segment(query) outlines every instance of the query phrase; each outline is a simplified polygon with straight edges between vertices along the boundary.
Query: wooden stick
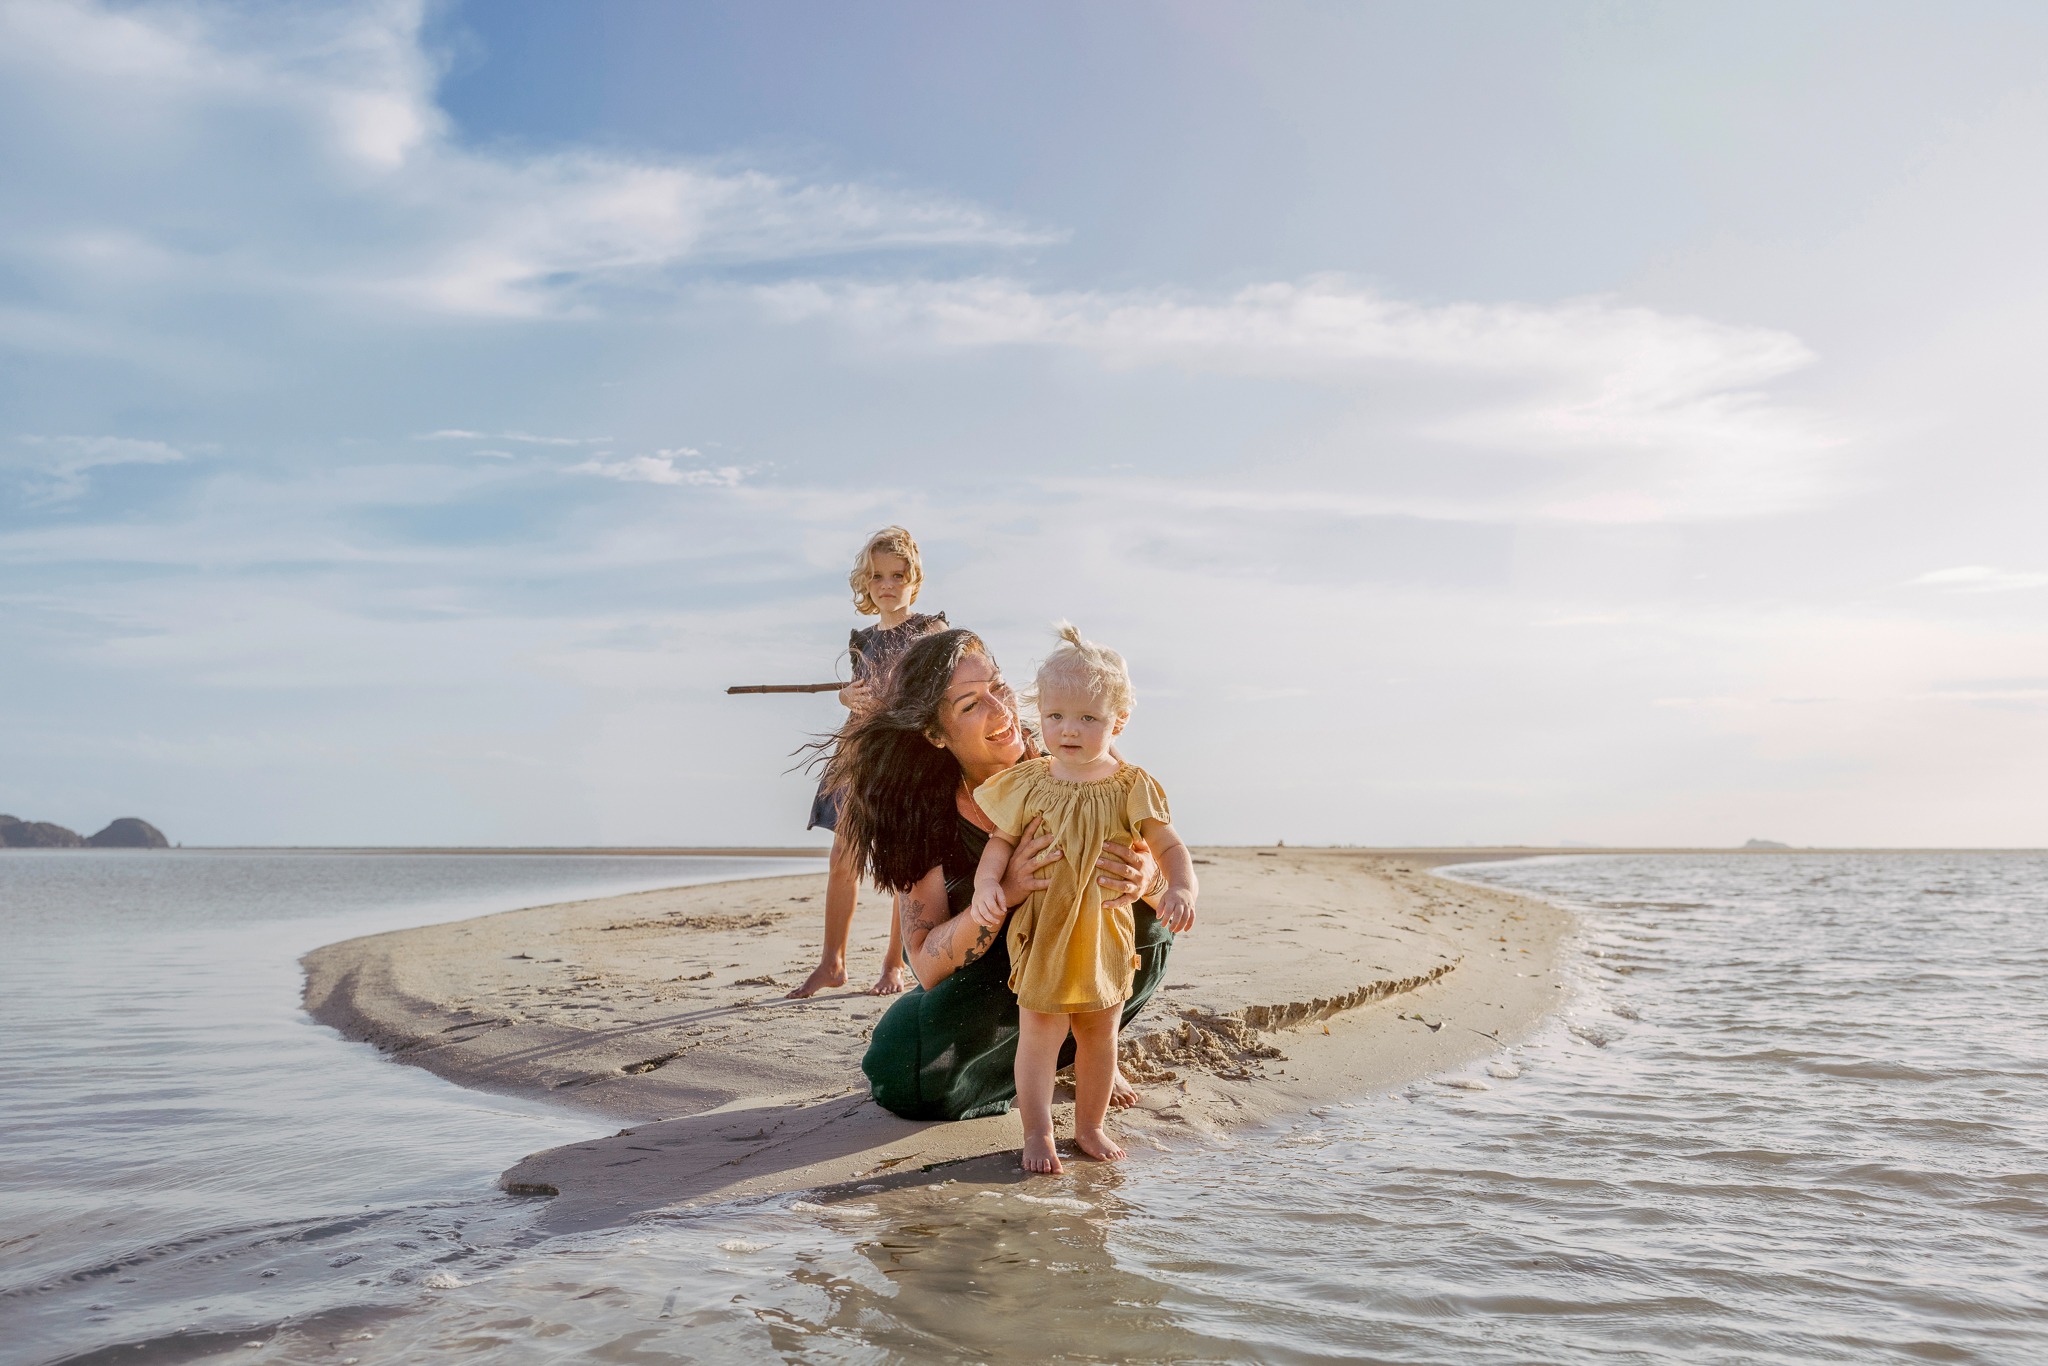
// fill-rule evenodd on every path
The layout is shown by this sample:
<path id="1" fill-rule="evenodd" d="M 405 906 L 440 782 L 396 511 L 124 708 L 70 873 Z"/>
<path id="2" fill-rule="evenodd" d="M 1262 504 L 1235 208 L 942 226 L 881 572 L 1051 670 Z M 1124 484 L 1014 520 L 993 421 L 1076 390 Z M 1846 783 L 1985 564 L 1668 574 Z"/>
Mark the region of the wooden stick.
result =
<path id="1" fill-rule="evenodd" d="M 850 685 L 844 682 L 830 682 L 828 683 L 776 685 L 739 685 L 726 688 L 727 694 L 815 693 L 841 690 Z"/>

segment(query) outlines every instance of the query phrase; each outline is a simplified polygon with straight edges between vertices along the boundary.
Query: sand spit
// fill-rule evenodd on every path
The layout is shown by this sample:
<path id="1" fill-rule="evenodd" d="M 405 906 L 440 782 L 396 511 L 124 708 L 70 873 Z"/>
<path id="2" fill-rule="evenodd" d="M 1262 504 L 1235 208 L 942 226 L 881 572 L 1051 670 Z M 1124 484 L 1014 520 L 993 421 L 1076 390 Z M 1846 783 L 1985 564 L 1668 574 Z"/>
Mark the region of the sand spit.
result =
<path id="1" fill-rule="evenodd" d="M 994 1174 L 1021 1140 L 1014 1115 L 948 1125 L 903 1122 L 869 1102 L 859 1064 L 869 1030 L 890 1001 L 850 990 L 795 1002 L 781 996 L 817 955 L 824 878 L 808 875 L 692 887 L 543 907 L 348 941 L 306 955 L 305 1007 L 324 1024 L 463 1085 L 560 1098 L 628 1123 L 617 1135 L 532 1155 L 504 1175 L 506 1190 L 554 1197 L 546 1219 L 555 1228 L 609 1224 L 654 1208 L 905 1176 L 961 1161 Z M 1280 848 L 1202 850 L 1203 922 L 1175 946 L 1165 987 L 1125 1040 L 1125 1062 L 1143 1097 L 1119 1122 L 1129 1147 L 1163 1149 L 1438 1071 L 1499 1048 L 1533 1025 L 1561 994 L 1553 956 L 1569 917 L 1537 900 L 1432 878 L 1428 868 L 1490 856 L 1475 850 L 1393 852 Z M 856 926 L 854 986 L 871 979 L 882 945 L 884 899 L 867 893 Z"/>

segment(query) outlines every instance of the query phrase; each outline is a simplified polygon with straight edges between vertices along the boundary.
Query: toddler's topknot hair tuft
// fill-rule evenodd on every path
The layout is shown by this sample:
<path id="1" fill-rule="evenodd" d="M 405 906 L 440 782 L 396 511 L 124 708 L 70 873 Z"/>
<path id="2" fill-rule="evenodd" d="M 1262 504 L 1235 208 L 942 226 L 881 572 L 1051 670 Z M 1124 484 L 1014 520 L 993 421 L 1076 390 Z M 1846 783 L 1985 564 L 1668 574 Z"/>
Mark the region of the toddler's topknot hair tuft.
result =
<path id="1" fill-rule="evenodd" d="M 1079 687 L 1098 700 L 1111 715 L 1128 717 L 1135 703 L 1135 691 L 1124 658 L 1116 651 L 1084 638 L 1070 622 L 1062 621 L 1054 627 L 1062 642 L 1039 666 L 1031 700 L 1035 704 L 1049 681 Z"/>

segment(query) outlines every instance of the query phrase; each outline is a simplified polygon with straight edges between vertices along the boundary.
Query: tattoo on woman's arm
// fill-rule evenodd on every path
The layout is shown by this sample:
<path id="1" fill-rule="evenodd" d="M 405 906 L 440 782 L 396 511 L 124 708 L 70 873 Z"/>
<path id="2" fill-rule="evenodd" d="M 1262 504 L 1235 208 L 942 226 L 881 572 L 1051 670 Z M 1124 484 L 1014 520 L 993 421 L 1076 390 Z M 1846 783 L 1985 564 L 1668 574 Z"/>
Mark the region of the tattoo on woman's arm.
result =
<path id="1" fill-rule="evenodd" d="M 969 947 L 962 960 L 963 967 L 976 961 L 989 950 L 997 933 L 997 927 L 981 925 L 977 922 L 976 927 L 978 932 L 974 943 Z"/>
<path id="2" fill-rule="evenodd" d="M 925 903 L 921 898 L 913 895 L 908 898 L 908 906 L 910 927 L 924 930 L 928 933 L 944 921 L 944 915 L 928 915 Z"/>

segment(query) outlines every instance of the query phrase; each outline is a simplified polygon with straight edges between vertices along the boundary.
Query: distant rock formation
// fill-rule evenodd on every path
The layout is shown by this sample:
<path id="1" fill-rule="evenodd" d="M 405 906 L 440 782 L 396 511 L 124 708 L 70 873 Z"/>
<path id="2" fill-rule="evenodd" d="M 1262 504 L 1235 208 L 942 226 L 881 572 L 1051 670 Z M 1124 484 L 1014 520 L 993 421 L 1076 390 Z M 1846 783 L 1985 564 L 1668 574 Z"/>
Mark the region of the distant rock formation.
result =
<path id="1" fill-rule="evenodd" d="M 1746 841 L 1742 848 L 1749 850 L 1788 850 L 1793 847 L 1788 844 L 1771 840 L 1753 838 Z"/>
<path id="2" fill-rule="evenodd" d="M 159 829 L 139 818 L 125 817 L 116 819 L 83 842 L 88 846 L 98 848 L 127 848 L 164 849 L 170 847 L 169 842 Z"/>
<path id="3" fill-rule="evenodd" d="M 48 822 L 23 821 L 11 815 L 0 814 L 0 848 L 126 848 L 163 849 L 171 846 L 162 832 L 146 821 L 134 817 L 118 818 L 88 839 L 67 828 Z"/>
<path id="4" fill-rule="evenodd" d="M 0 815 L 0 848 L 82 848 L 85 842 L 76 832 L 50 822 L 26 822 L 10 815 Z"/>

